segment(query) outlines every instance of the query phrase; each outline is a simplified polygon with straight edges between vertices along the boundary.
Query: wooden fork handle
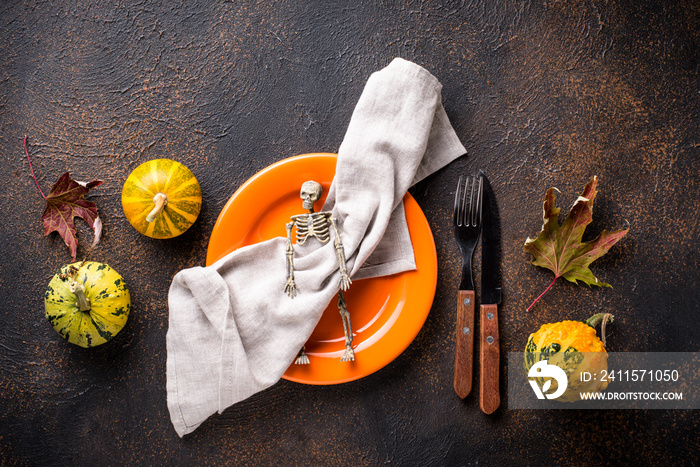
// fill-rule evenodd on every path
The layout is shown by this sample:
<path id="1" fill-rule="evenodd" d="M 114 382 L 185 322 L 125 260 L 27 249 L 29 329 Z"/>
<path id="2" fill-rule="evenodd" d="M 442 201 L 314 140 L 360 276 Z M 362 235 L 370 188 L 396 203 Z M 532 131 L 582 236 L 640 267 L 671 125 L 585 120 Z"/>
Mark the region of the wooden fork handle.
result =
<path id="1" fill-rule="evenodd" d="M 460 290 L 458 296 L 457 317 L 455 362 L 454 385 L 455 391 L 460 398 L 465 399 L 470 392 L 472 388 L 473 351 L 474 347 L 474 324 L 475 302 L 475 291 L 470 291 Z"/>
<path id="2" fill-rule="evenodd" d="M 482 411 L 487 414 L 493 413 L 500 406 L 499 380 L 500 360 L 498 318 L 498 306 L 494 304 L 480 305 L 480 406 Z"/>

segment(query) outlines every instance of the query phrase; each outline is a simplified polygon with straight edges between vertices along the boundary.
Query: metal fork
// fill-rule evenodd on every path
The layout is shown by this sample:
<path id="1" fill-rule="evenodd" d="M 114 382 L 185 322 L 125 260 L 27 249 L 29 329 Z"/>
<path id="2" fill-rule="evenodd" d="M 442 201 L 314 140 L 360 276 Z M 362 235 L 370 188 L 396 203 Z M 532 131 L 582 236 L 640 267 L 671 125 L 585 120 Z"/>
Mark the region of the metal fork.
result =
<path id="1" fill-rule="evenodd" d="M 470 393 L 472 386 L 472 371 L 473 365 L 475 294 L 472 273 L 472 257 L 481 232 L 481 219 L 483 192 L 483 185 L 481 177 L 471 176 L 463 182 L 461 176 L 458 182 L 455 198 L 453 220 L 456 241 L 460 249 L 462 257 L 462 276 L 458 294 L 456 340 L 454 388 L 459 397 L 463 399 Z"/>

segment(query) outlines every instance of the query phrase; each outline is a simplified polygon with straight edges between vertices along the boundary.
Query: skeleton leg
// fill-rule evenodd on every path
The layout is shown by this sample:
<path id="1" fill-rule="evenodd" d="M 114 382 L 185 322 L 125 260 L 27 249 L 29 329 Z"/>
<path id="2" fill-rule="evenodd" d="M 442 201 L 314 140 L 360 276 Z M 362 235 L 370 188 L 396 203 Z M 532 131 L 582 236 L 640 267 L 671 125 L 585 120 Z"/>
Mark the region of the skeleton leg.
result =
<path id="1" fill-rule="evenodd" d="M 297 295 L 298 289 L 294 280 L 294 274 L 293 259 L 294 251 L 292 241 L 292 230 L 294 226 L 294 222 L 290 222 L 286 224 L 287 236 L 286 258 L 287 272 L 287 282 L 285 288 L 285 293 L 293 298 Z"/>
<path id="2" fill-rule="evenodd" d="M 351 345 L 353 339 L 350 318 L 350 314 L 346 308 L 346 304 L 342 290 L 338 292 L 338 307 L 343 323 L 345 338 L 345 351 L 343 357 L 341 357 L 341 362 L 350 361 L 354 361 L 355 359 L 354 351 Z"/>
<path id="3" fill-rule="evenodd" d="M 334 245 L 336 249 L 337 253 L 340 272 L 341 275 L 339 285 L 341 290 L 344 291 L 348 289 L 351 283 L 351 281 L 347 273 L 346 265 L 346 261 L 344 253 L 344 249 L 341 240 L 339 231 L 337 226 L 337 222 L 335 218 L 331 217 L 330 222 L 334 232 L 335 238 Z"/>
<path id="4" fill-rule="evenodd" d="M 292 241 L 292 230 L 295 224 L 293 221 L 286 224 L 287 236 L 286 258 L 287 270 L 287 283 L 285 287 L 285 291 L 292 299 L 296 296 L 298 289 L 294 281 L 293 255 L 294 251 Z M 305 346 L 302 346 L 295 361 L 295 364 L 310 364 L 309 359 L 305 351 Z"/>
<path id="5" fill-rule="evenodd" d="M 305 351 L 305 346 L 302 346 L 301 350 L 299 352 L 297 357 L 295 361 L 295 364 L 300 365 L 305 364 L 309 364 L 310 362 L 308 357 Z"/>

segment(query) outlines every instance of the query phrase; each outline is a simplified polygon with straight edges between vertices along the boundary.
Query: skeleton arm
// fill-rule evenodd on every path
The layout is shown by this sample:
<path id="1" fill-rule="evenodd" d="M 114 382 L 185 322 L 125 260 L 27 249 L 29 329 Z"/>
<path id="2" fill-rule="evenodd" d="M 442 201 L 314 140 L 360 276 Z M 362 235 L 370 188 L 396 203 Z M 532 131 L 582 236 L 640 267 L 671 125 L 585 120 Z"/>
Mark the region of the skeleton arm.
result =
<path id="1" fill-rule="evenodd" d="M 351 281 L 347 273 L 346 265 L 346 261 L 344 253 L 344 249 L 341 240 L 339 230 L 337 226 L 337 222 L 334 217 L 330 217 L 330 223 L 333 229 L 335 238 L 334 243 L 335 248 L 337 252 L 339 266 L 341 275 L 340 280 L 340 289 L 344 291 L 348 289 Z"/>
<path id="2" fill-rule="evenodd" d="M 296 296 L 298 289 L 294 281 L 294 274 L 293 257 L 294 251 L 292 241 L 292 230 L 296 222 L 290 222 L 286 224 L 287 236 L 286 256 L 287 274 L 287 281 L 284 292 L 292 298 Z"/>

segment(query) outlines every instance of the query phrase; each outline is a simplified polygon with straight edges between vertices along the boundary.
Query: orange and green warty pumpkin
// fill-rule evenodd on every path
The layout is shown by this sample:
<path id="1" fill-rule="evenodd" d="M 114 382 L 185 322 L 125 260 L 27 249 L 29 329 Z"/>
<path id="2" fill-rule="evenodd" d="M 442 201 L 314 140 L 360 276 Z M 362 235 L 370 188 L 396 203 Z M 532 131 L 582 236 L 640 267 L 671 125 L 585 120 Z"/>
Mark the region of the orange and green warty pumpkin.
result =
<path id="1" fill-rule="evenodd" d="M 108 342 L 123 328 L 127 321 L 131 307 L 130 293 L 122 276 L 108 265 L 95 262 L 77 262 L 65 266 L 51 279 L 45 294 L 45 313 L 46 317 L 55 330 L 71 343 L 83 347 L 93 347 Z"/>
<path id="2" fill-rule="evenodd" d="M 172 238 L 182 234 L 197 220 L 202 204 L 202 195 L 199 183 L 191 171 L 181 163 L 167 159 L 156 159 L 141 164 L 127 178 L 122 191 L 122 206 L 126 217 L 135 229 L 146 236 L 158 239 Z"/>
<path id="3" fill-rule="evenodd" d="M 527 375 L 532 366 L 539 361 L 546 360 L 548 364 L 555 365 L 564 370 L 567 375 L 568 383 L 566 391 L 555 400 L 563 402 L 571 402 L 580 400 L 580 392 L 598 392 L 606 389 L 608 384 L 606 380 L 598 380 L 582 381 L 581 372 L 599 373 L 607 368 L 607 354 L 604 344 L 596 334 L 595 326 L 602 321 L 613 320 L 612 314 L 599 313 L 584 321 L 573 321 L 569 320 L 541 325 L 539 330 L 529 336 L 524 353 L 524 368 Z M 558 384 L 555 380 L 551 380 L 550 392 L 556 392 Z M 541 387 L 544 383 L 543 378 L 536 378 Z"/>

